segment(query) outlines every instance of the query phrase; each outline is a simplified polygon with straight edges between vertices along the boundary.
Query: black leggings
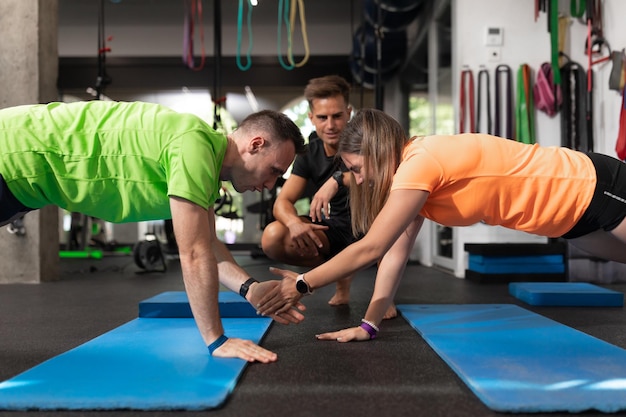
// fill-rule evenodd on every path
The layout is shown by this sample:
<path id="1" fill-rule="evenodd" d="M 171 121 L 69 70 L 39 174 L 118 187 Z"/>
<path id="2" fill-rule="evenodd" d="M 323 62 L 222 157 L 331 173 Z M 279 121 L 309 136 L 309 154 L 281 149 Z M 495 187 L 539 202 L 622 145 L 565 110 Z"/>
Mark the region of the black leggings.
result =
<path id="1" fill-rule="evenodd" d="M 600 229 L 610 231 L 617 227 L 626 216 L 626 164 L 617 159 L 601 154 L 587 153 L 596 168 L 597 180 L 596 189 L 589 205 L 582 217 L 572 229 L 561 237 L 571 239 L 579 237 Z"/>
<path id="2" fill-rule="evenodd" d="M 18 215 L 34 210 L 25 206 L 15 198 L 9 189 L 2 175 L 0 175 L 0 226 L 2 226 L 14 219 Z"/>

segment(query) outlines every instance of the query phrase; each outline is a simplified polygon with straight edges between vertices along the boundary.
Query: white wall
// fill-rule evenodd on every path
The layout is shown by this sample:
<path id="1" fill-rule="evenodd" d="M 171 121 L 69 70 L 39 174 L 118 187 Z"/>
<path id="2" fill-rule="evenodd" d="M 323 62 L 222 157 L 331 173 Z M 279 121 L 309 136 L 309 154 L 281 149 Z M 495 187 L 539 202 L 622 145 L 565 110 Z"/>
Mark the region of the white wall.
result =
<path id="1" fill-rule="evenodd" d="M 508 64 L 511 68 L 514 76 L 520 64 L 527 63 L 535 72 L 543 62 L 550 62 L 550 36 L 547 30 L 547 13 L 540 13 L 538 20 L 534 20 L 534 0 L 453 0 L 453 68 L 455 97 L 458 97 L 460 71 L 465 64 L 474 71 L 475 78 L 480 65 L 484 65 L 490 72 L 493 84 L 493 71 L 498 64 Z M 610 63 L 594 65 L 594 127 L 595 151 L 615 156 L 615 144 L 617 136 L 619 111 L 622 97 L 615 91 L 608 89 L 608 79 L 611 68 Z M 603 20 L 605 37 L 614 49 L 626 48 L 626 26 L 622 22 L 622 16 L 626 15 L 626 2 L 622 0 L 603 0 Z M 565 52 L 573 60 L 587 68 L 587 58 L 584 52 L 586 33 L 586 25 L 576 20 L 572 20 L 566 37 Z M 544 146 L 560 145 L 560 115 L 550 118 L 544 112 L 536 112 L 536 130 L 538 142 Z M 503 27 L 504 31 L 504 42 L 501 48 L 501 62 L 489 62 L 487 54 L 488 50 L 484 45 L 484 31 L 487 26 Z M 560 0 L 559 12 L 569 15 L 569 0 Z"/>
<path id="2" fill-rule="evenodd" d="M 465 66 L 473 71 L 475 88 L 477 88 L 477 75 L 482 66 L 489 70 L 491 82 L 491 102 L 494 107 L 494 70 L 498 64 L 508 64 L 511 68 L 515 93 L 517 68 L 525 62 L 533 69 L 533 83 L 537 70 L 543 62 L 549 62 L 551 57 L 550 36 L 547 30 L 547 14 L 542 12 L 536 22 L 534 15 L 534 0 L 452 0 L 453 56 L 453 93 L 458 127 L 460 73 Z M 608 82 L 611 66 L 610 62 L 594 66 L 594 151 L 616 156 L 615 147 L 617 136 L 621 97 L 619 93 L 608 89 Z M 451 266 L 456 276 L 463 277 L 467 258 L 463 248 L 465 243 L 512 242 L 541 242 L 547 239 L 524 233 L 477 225 L 454 230 L 454 249 L 456 256 Z M 603 13 L 604 35 L 614 49 L 623 49 L 626 45 L 626 26 L 621 23 L 620 17 L 626 14 L 626 2 L 622 0 L 603 0 Z M 572 18 L 566 36 L 564 52 L 573 60 L 587 68 L 587 57 L 584 53 L 587 29 L 585 24 Z M 551 118 L 542 112 L 536 111 L 535 116 L 537 142 L 543 146 L 560 146 L 560 115 Z M 485 46 L 485 30 L 490 26 L 503 28 L 503 43 L 499 50 L 501 59 L 496 62 L 489 60 L 490 47 Z M 569 0 L 560 0 L 559 11 L 569 16 Z"/>

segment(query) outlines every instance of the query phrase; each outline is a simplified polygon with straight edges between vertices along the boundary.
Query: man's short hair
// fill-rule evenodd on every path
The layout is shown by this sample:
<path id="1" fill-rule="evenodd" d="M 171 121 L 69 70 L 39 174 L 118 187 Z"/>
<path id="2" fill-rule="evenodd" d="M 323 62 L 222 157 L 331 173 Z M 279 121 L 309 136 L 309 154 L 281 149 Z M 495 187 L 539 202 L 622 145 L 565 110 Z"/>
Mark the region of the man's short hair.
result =
<path id="1" fill-rule="evenodd" d="M 305 88 L 304 95 L 310 106 L 311 106 L 314 99 L 320 99 L 332 97 L 339 95 L 343 97 L 346 105 L 349 105 L 350 84 L 342 77 L 337 75 L 330 75 L 311 79 Z"/>

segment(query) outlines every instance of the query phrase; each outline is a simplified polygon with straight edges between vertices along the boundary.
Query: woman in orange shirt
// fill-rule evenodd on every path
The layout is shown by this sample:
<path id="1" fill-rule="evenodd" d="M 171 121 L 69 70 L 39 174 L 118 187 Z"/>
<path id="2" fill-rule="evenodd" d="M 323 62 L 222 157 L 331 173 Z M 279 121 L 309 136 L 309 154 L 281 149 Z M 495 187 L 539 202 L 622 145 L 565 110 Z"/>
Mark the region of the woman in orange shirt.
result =
<path id="1" fill-rule="evenodd" d="M 544 236 L 566 238 L 575 246 L 600 258 L 626 263 L 626 165 L 616 159 L 600 154 L 588 154 L 561 147 L 540 147 L 482 134 L 470 134 L 408 138 L 397 121 L 379 110 L 365 109 L 357 113 L 343 131 L 338 152 L 352 174 L 350 192 L 353 232 L 366 234 L 362 239 L 352 244 L 330 260 L 304 274 L 276 269 L 275 273 L 284 277 L 281 286 L 262 300 L 258 310 L 263 314 L 273 313 L 286 303 L 293 306 L 302 296 L 377 262 L 385 263 L 395 274 L 377 278 L 371 302 L 362 323 L 356 327 L 319 335 L 319 339 L 340 341 L 365 340 L 375 337 L 387 307 L 391 304 L 424 217 L 447 226 L 464 226 L 482 222 Z"/>

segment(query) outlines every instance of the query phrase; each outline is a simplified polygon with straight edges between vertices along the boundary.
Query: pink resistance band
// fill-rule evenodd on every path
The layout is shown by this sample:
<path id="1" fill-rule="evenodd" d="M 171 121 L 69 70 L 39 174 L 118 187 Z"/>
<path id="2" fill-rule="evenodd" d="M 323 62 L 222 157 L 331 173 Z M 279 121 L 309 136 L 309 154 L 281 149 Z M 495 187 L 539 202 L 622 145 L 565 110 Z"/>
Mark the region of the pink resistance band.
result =
<path id="1" fill-rule="evenodd" d="M 534 88 L 534 97 L 535 107 L 539 110 L 544 112 L 552 117 L 557 113 L 562 103 L 562 99 L 560 86 L 554 84 L 552 68 L 551 64 L 546 62 L 542 64 L 539 71 L 537 71 L 537 79 Z"/>

